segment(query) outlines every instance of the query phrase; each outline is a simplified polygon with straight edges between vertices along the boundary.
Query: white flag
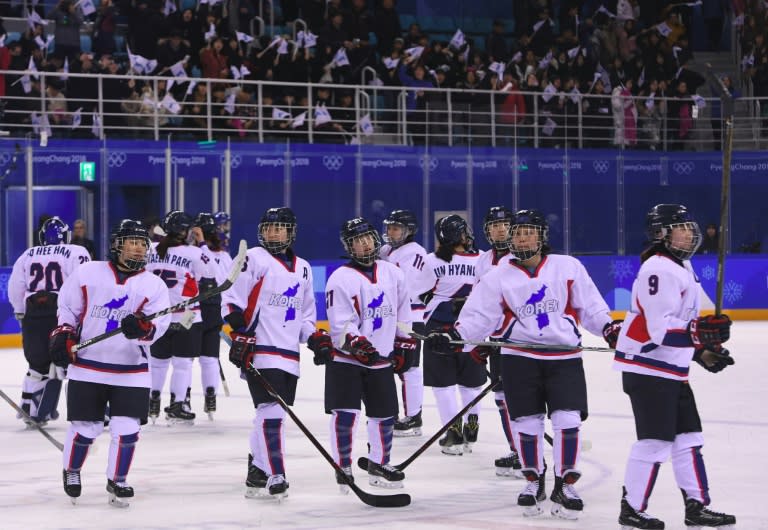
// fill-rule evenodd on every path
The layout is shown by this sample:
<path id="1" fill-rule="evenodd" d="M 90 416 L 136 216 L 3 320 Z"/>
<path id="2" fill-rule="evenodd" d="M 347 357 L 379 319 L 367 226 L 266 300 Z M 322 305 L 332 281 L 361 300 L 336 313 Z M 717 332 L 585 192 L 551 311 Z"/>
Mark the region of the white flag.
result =
<path id="1" fill-rule="evenodd" d="M 577 55 L 579 51 L 580 47 L 581 46 L 577 46 L 577 47 L 572 48 L 567 51 L 567 55 L 570 59 L 574 59 Z"/>
<path id="2" fill-rule="evenodd" d="M 236 94 L 237 93 L 233 92 L 228 95 L 225 103 L 224 110 L 232 116 L 235 112 L 235 106 Z"/>
<path id="3" fill-rule="evenodd" d="M 501 62 L 494 62 L 489 66 L 489 70 L 496 72 L 499 78 L 503 77 L 505 69 L 505 64 Z"/>
<path id="4" fill-rule="evenodd" d="M 64 65 L 63 66 L 62 71 L 62 75 L 60 75 L 60 80 L 65 81 L 68 79 L 69 69 L 68 57 L 65 57 Z"/>
<path id="5" fill-rule="evenodd" d="M 450 41 L 450 46 L 458 50 L 464 45 L 466 41 L 465 36 L 461 29 L 457 29 Z"/>
<path id="6" fill-rule="evenodd" d="M 579 100 L 580 100 L 581 94 L 579 90 L 575 87 L 569 92 L 570 96 L 569 96 L 571 100 L 574 104 L 578 104 Z"/>
<path id="7" fill-rule="evenodd" d="M 39 79 L 39 74 L 36 65 L 32 56 L 30 56 L 28 67 L 28 70 L 35 79 Z"/>
<path id="8" fill-rule="evenodd" d="M 242 78 L 244 78 L 251 74 L 251 72 L 245 65 L 241 65 L 239 71 Z"/>
<path id="9" fill-rule="evenodd" d="M 31 80 L 29 75 L 23 75 L 20 79 L 24 93 L 28 95 L 31 91 Z"/>
<path id="10" fill-rule="evenodd" d="M 277 53 L 283 55 L 288 54 L 288 43 L 285 39 L 281 39 L 281 41 L 278 46 Z"/>
<path id="11" fill-rule="evenodd" d="M 405 50 L 405 53 L 412 57 L 412 58 L 417 59 L 421 56 L 424 50 L 424 46 L 417 46 Z"/>
<path id="12" fill-rule="evenodd" d="M 216 36 L 216 31 L 215 26 L 212 22 L 209 26 L 209 30 L 204 34 L 204 40 L 207 41 L 213 40 Z"/>
<path id="13" fill-rule="evenodd" d="M 342 46 L 336 53 L 333 59 L 333 63 L 337 66 L 342 66 L 349 65 L 350 63 L 345 50 Z"/>
<path id="14" fill-rule="evenodd" d="M 79 0 L 77 4 L 80 8 L 84 16 L 88 16 L 89 15 L 96 12 L 96 8 L 92 0 Z"/>
<path id="15" fill-rule="evenodd" d="M 185 96 L 191 96 L 197 83 L 196 81 L 190 81 L 188 88 L 185 94 Z"/>
<path id="16" fill-rule="evenodd" d="M 232 72 L 233 79 L 237 79 L 235 80 L 241 79 L 242 75 L 240 73 L 239 69 L 235 66 L 234 65 L 230 67 L 231 74 Z"/>
<path id="17" fill-rule="evenodd" d="M 546 56 L 539 61 L 538 66 L 539 69 L 547 69 L 553 57 L 553 55 L 551 51 L 549 51 Z"/>
<path id="18" fill-rule="evenodd" d="M 698 6 L 703 4 L 702 0 L 697 0 L 696 2 L 692 2 L 686 3 L 684 5 L 689 7 L 693 7 Z"/>
<path id="19" fill-rule="evenodd" d="M 92 122 L 93 120 L 91 131 L 93 135 L 97 138 L 102 138 L 102 133 L 101 120 L 99 116 L 94 111 L 92 114 Z"/>
<path id="20" fill-rule="evenodd" d="M 706 108 L 706 100 L 702 97 L 697 94 L 693 94 L 691 97 L 695 104 L 701 109 Z"/>
<path id="21" fill-rule="evenodd" d="M 32 125 L 33 132 L 35 135 L 39 135 L 40 129 L 40 119 L 37 113 L 36 112 L 32 112 L 30 116 L 30 120 Z"/>
<path id="22" fill-rule="evenodd" d="M 739 15 L 733 20 L 732 25 L 737 26 L 743 26 L 745 21 L 745 17 L 743 13 Z"/>
<path id="23" fill-rule="evenodd" d="M 144 67 L 145 71 L 146 74 L 150 74 L 155 71 L 156 67 L 157 69 L 158 61 L 156 60 L 149 60 L 145 59 L 146 62 Z"/>
<path id="24" fill-rule="evenodd" d="M 304 47 L 309 48 L 316 47 L 317 43 L 318 36 L 314 34 L 310 31 L 307 31 L 304 35 Z"/>
<path id="25" fill-rule="evenodd" d="M 314 115 L 314 120 L 316 125 L 321 125 L 325 123 L 331 122 L 332 120 L 331 116 L 328 110 L 323 106 L 319 106 L 315 108 Z"/>
<path id="26" fill-rule="evenodd" d="M 616 18 L 616 15 L 610 11 L 602 5 L 598 8 L 597 12 L 606 14 L 608 17 L 612 18 Z"/>
<path id="27" fill-rule="evenodd" d="M 660 34 L 665 37 L 667 37 L 672 31 L 672 29 L 665 23 L 667 22 L 663 22 L 661 23 L 656 25 L 655 27 Z"/>
<path id="28" fill-rule="evenodd" d="M 247 34 L 242 32 L 236 31 L 237 40 L 241 42 L 248 43 L 253 42 L 254 38 L 251 36 Z"/>
<path id="29" fill-rule="evenodd" d="M 649 97 L 645 102 L 645 106 L 648 110 L 652 110 L 653 109 L 655 105 L 654 98 L 655 94 L 651 93 Z"/>
<path id="30" fill-rule="evenodd" d="M 395 59 L 388 57 L 384 57 L 382 60 L 387 69 L 391 69 L 396 68 L 400 60 L 399 58 Z"/>
<path id="31" fill-rule="evenodd" d="M 7 35 L 7 33 L 0 35 L 0 48 L 2 48 L 5 46 L 5 42 Z"/>
<path id="32" fill-rule="evenodd" d="M 29 28 L 34 29 L 35 24 L 46 26 L 48 25 L 48 21 L 41 18 L 37 12 L 33 11 L 29 13 L 26 19 L 28 24 Z"/>
<path id="33" fill-rule="evenodd" d="M 517 51 L 513 56 L 511 60 L 511 62 L 517 63 L 521 61 L 523 56 L 521 51 Z"/>
<path id="34" fill-rule="evenodd" d="M 166 109 L 173 114 L 179 114 L 181 110 L 181 106 L 170 93 L 166 93 L 166 94 L 161 102 L 161 106 Z"/>
<path id="35" fill-rule="evenodd" d="M 545 88 L 542 94 L 542 98 L 545 102 L 549 102 L 554 96 L 557 92 L 557 91 L 553 84 L 549 83 Z"/>
<path id="36" fill-rule="evenodd" d="M 38 36 L 36 36 L 34 40 L 38 47 L 38 48 L 42 49 L 46 49 L 47 47 L 46 43 L 39 34 Z"/>
<path id="37" fill-rule="evenodd" d="M 166 0 L 164 5 L 163 12 L 166 17 L 173 13 L 177 11 L 177 8 L 175 3 L 174 0 Z"/>
<path id="38" fill-rule="evenodd" d="M 276 107 L 273 107 L 272 112 L 272 119 L 277 120 L 283 120 L 291 118 L 291 114 L 287 112 L 280 109 Z"/>
<path id="39" fill-rule="evenodd" d="M 542 129 L 542 133 L 548 136 L 552 136 L 553 133 L 556 127 L 556 122 L 554 122 L 551 118 L 547 118 L 547 119 Z"/>
<path id="40" fill-rule="evenodd" d="M 533 25 L 533 33 L 531 36 L 535 35 L 536 31 L 537 33 L 546 21 L 539 21 Z"/>
<path id="41" fill-rule="evenodd" d="M 295 129 L 304 125 L 305 122 L 307 117 L 307 111 L 305 111 L 300 114 L 294 118 L 291 124 L 291 128 Z"/>
<path id="42" fill-rule="evenodd" d="M 641 71 L 638 81 L 638 87 L 642 87 L 644 85 L 645 81 L 645 66 Z"/>
<path id="43" fill-rule="evenodd" d="M 678 46 L 673 46 L 673 56 L 676 60 L 678 57 L 678 53 L 683 50 L 682 49 L 682 48 Z"/>
<path id="44" fill-rule="evenodd" d="M 359 128 L 362 133 L 366 136 L 370 136 L 374 134 L 374 128 L 370 118 L 370 114 L 366 114 L 361 117 L 359 124 Z"/>
<path id="45" fill-rule="evenodd" d="M 174 77 L 179 77 L 186 78 L 187 74 L 185 68 L 185 62 L 186 61 L 182 60 L 170 66 L 170 70 Z"/>
<path id="46" fill-rule="evenodd" d="M 46 113 L 43 113 L 40 122 L 40 131 L 41 135 L 45 134 L 48 138 L 52 136 L 52 132 L 48 117 Z"/>
<path id="47" fill-rule="evenodd" d="M 73 113 L 72 118 L 72 123 L 71 128 L 74 129 L 78 128 L 81 124 L 81 114 L 82 108 L 83 107 L 79 108 Z"/>

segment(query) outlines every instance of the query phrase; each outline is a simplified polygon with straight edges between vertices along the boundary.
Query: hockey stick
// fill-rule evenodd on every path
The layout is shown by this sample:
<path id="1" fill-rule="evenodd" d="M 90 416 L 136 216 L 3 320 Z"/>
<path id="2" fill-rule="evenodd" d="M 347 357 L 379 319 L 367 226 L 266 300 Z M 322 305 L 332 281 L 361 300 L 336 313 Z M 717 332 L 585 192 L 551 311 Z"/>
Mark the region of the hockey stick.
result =
<path id="1" fill-rule="evenodd" d="M 371 494 L 361 490 L 333 459 L 309 430 L 301 421 L 264 376 L 255 367 L 251 366 L 247 371 L 256 378 L 264 388 L 288 414 L 307 438 L 315 447 L 336 472 L 337 477 L 342 478 L 348 487 L 365 503 L 371 506 L 384 508 L 397 507 L 403 507 L 410 504 L 412 498 L 407 494 L 383 495 Z"/>
<path id="2" fill-rule="evenodd" d="M 221 364 L 220 359 L 217 358 L 219 369 L 220 376 L 225 395 L 226 397 L 230 397 L 230 393 L 227 382 L 224 375 L 223 369 Z"/>
<path id="3" fill-rule="evenodd" d="M 64 447 L 62 443 L 57 440 L 41 426 L 38 424 L 1 389 L 0 390 L 0 397 L 1 397 L 22 416 L 27 424 L 33 426 L 55 446 L 62 452 Z"/>
<path id="4" fill-rule="evenodd" d="M 229 289 L 235 281 L 240 273 L 246 260 L 247 244 L 245 240 L 241 240 L 238 253 L 233 261 L 233 265 L 226 280 L 220 285 L 196 296 L 173 305 L 160 311 L 144 316 L 142 320 L 149 321 L 160 317 L 186 308 L 199 302 Z M 71 352 L 73 354 L 84 348 L 107 339 L 122 332 L 122 328 L 118 327 L 109 332 L 90 338 L 72 347 Z"/>

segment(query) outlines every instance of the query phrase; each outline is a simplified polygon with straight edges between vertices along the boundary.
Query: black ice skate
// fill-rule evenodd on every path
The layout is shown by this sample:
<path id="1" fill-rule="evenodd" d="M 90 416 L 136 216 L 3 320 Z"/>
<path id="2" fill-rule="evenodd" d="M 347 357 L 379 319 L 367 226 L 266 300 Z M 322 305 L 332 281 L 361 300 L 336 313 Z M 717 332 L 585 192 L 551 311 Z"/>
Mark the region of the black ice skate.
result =
<path id="1" fill-rule="evenodd" d="M 541 475 L 534 471 L 530 470 L 523 471 L 527 484 L 518 496 L 518 505 L 523 508 L 523 515 L 527 517 L 532 517 L 542 514 L 542 509 L 538 504 L 546 500 L 545 485 L 546 464 L 545 468 Z"/>
<path id="2" fill-rule="evenodd" d="M 441 447 L 442 453 L 450 455 L 462 455 L 464 450 L 464 439 L 461 420 L 459 419 L 450 427 L 445 436 L 438 442 Z"/>
<path id="3" fill-rule="evenodd" d="M 555 477 L 555 486 L 551 495 L 550 499 L 553 503 L 551 510 L 552 515 L 563 519 L 576 520 L 583 510 L 583 502 L 576 491 L 573 485 L 580 477 L 580 472 L 576 471 L 567 471 L 563 477 Z"/>
<path id="4" fill-rule="evenodd" d="M 208 415 L 210 420 L 213 420 L 213 412 L 215 412 L 217 407 L 216 399 L 216 395 L 215 391 L 213 387 L 207 387 L 205 392 L 204 403 L 204 412 Z"/>
<path id="5" fill-rule="evenodd" d="M 469 414 L 467 420 L 463 427 L 464 447 L 464 451 L 471 454 L 473 444 L 477 442 L 478 433 L 479 427 L 477 414 Z"/>
<path id="6" fill-rule="evenodd" d="M 116 507 L 123 508 L 128 507 L 130 502 L 126 501 L 134 496 L 134 490 L 124 482 L 116 482 L 108 479 L 106 489 L 109 495 L 108 500 L 109 504 Z"/>
<path id="7" fill-rule="evenodd" d="M 354 478 L 352 472 L 351 465 L 346 467 L 342 467 L 343 475 L 346 475 L 347 480 L 345 480 L 341 473 L 337 471 L 336 474 L 336 481 L 339 486 L 339 489 L 342 494 L 348 494 L 350 489 L 349 487 L 349 483 L 354 483 Z"/>
<path id="8" fill-rule="evenodd" d="M 173 402 L 170 406 L 165 408 L 166 418 L 169 424 L 175 424 L 190 425 L 194 424 L 195 414 L 190 411 L 184 402 Z"/>
<path id="9" fill-rule="evenodd" d="M 289 484 L 283 474 L 276 474 L 270 476 L 267 481 L 266 489 L 269 495 L 279 501 L 288 496 Z"/>
<path id="10" fill-rule="evenodd" d="M 699 501 L 692 498 L 688 498 L 683 491 L 683 497 L 685 501 L 685 523 L 686 527 L 695 529 L 715 527 L 722 528 L 726 528 L 736 524 L 736 518 L 732 515 L 711 511 Z"/>
<path id="11" fill-rule="evenodd" d="M 79 471 L 73 471 L 63 470 L 63 484 L 65 493 L 70 497 L 72 504 L 76 504 L 76 500 L 81 494 L 81 479 Z"/>
<path id="12" fill-rule="evenodd" d="M 404 487 L 402 481 L 405 477 L 404 473 L 390 464 L 379 465 L 369 459 L 368 465 L 369 483 L 370 485 L 384 488 L 395 489 Z"/>
<path id="13" fill-rule="evenodd" d="M 160 391 L 154 390 L 151 393 L 149 401 L 149 410 L 148 415 L 153 424 L 154 424 L 160 413 L 161 402 L 160 397 Z"/>
<path id="14" fill-rule="evenodd" d="M 621 526 L 621 530 L 643 529 L 646 530 L 665 530 L 665 523 L 649 515 L 645 512 L 635 510 L 626 500 L 626 489 L 623 487 L 623 497 L 621 501 L 621 509 L 618 521 Z"/>
<path id="15" fill-rule="evenodd" d="M 246 481 L 245 480 L 246 489 L 245 498 L 255 498 L 263 495 L 267 486 L 268 478 L 266 473 L 252 463 L 252 455 L 248 454 L 248 469 Z"/>
<path id="16" fill-rule="evenodd" d="M 393 436 L 397 437 L 408 437 L 421 436 L 422 432 L 422 423 L 421 410 L 415 416 L 405 416 L 402 420 L 395 420 Z"/>
<path id="17" fill-rule="evenodd" d="M 499 458 L 494 461 L 496 475 L 502 477 L 525 478 L 521 470 L 521 466 L 518 454 L 516 451 L 512 451 L 507 455 Z"/>

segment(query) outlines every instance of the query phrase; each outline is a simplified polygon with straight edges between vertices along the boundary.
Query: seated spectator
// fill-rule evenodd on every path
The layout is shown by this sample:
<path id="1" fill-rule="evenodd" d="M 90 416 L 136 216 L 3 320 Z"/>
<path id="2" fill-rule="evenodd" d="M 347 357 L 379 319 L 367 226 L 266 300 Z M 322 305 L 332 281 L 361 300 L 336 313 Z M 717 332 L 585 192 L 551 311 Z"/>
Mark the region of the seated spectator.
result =
<path id="1" fill-rule="evenodd" d="M 60 136 L 66 131 L 63 129 L 56 129 L 56 127 L 62 127 L 71 123 L 71 119 L 68 112 L 67 101 L 62 91 L 63 84 L 59 79 L 48 77 L 46 87 L 47 100 L 46 105 L 48 112 L 49 123 L 54 129 L 54 134 Z"/>
<path id="2" fill-rule="evenodd" d="M 702 240 L 702 243 L 698 250 L 698 253 L 703 254 L 714 254 L 718 253 L 718 240 L 719 238 L 717 226 L 716 224 L 710 223 L 706 227 Z"/>
<path id="3" fill-rule="evenodd" d="M 82 246 L 87 250 L 92 260 L 96 258 L 95 253 L 95 245 L 93 241 L 86 237 L 86 225 L 84 219 L 77 219 L 73 224 L 73 238 L 72 236 L 71 244 Z"/>

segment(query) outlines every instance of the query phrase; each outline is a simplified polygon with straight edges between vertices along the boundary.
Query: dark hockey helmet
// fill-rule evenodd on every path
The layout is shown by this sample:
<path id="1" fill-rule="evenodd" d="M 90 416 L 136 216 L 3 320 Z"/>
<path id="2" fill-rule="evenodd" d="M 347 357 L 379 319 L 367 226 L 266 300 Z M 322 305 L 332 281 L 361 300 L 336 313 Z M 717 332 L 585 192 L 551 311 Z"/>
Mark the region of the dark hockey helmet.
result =
<path id="1" fill-rule="evenodd" d="M 110 235 L 110 241 L 109 260 L 115 265 L 133 271 L 137 271 L 143 268 L 147 262 L 147 257 L 150 246 L 150 239 L 148 230 L 140 221 L 128 219 L 123 219 L 118 225 L 114 227 Z M 129 241 L 134 244 L 126 246 Z"/>
<path id="2" fill-rule="evenodd" d="M 66 244 L 70 243 L 71 239 L 71 232 L 68 225 L 62 220 L 57 215 L 46 220 L 42 225 L 38 234 L 38 241 L 40 246 Z"/>
<path id="3" fill-rule="evenodd" d="M 418 230 L 418 226 L 415 214 L 409 210 L 393 210 L 384 221 L 383 240 L 394 248 L 401 246 L 412 239 Z M 402 226 L 401 236 L 396 239 L 389 236 L 388 226 Z"/>
<path id="4" fill-rule="evenodd" d="M 663 243 L 666 248 L 672 255 L 681 260 L 688 260 L 695 254 L 702 242 L 702 235 L 697 223 L 684 205 L 676 204 L 660 204 L 653 207 L 646 216 L 646 226 L 648 241 L 655 243 Z"/>
<path id="5" fill-rule="evenodd" d="M 220 211 L 214 214 L 214 218 L 216 225 L 220 231 L 228 233 L 230 229 L 230 223 L 231 219 L 229 213 L 222 211 Z"/>
<path id="6" fill-rule="evenodd" d="M 297 220 L 293 211 L 287 207 L 280 207 L 276 208 L 270 208 L 265 211 L 258 226 L 258 238 L 262 247 L 272 254 L 279 254 L 283 253 L 292 245 L 296 238 Z M 270 234 L 270 228 L 286 229 L 286 237 L 278 236 Z M 280 237 L 280 240 L 269 240 L 275 237 Z"/>
<path id="7" fill-rule="evenodd" d="M 440 245 L 451 247 L 462 244 L 468 249 L 472 248 L 474 239 L 472 231 L 466 220 L 457 214 L 452 214 L 441 218 L 435 223 L 435 233 Z"/>
<path id="8" fill-rule="evenodd" d="M 382 245 L 380 237 L 377 231 L 372 224 L 363 218 L 359 217 L 346 221 L 342 226 L 340 232 L 340 239 L 346 251 L 352 260 L 364 266 L 371 266 L 378 257 Z M 364 247 L 355 252 L 354 245 L 356 241 Z"/>
<path id="9" fill-rule="evenodd" d="M 542 252 L 548 242 L 548 225 L 546 220 L 542 213 L 537 210 L 531 209 L 520 210 L 514 214 L 512 220 L 510 244 L 510 251 L 519 259 L 523 261 L 527 260 Z M 536 235 L 536 241 L 532 242 L 530 236 Z"/>
<path id="10" fill-rule="evenodd" d="M 214 217 L 211 213 L 205 212 L 201 212 L 195 217 L 194 222 L 194 226 L 198 227 L 203 231 L 204 236 L 208 237 L 216 232 L 216 223 Z"/>
<path id="11" fill-rule="evenodd" d="M 167 214 L 161 222 L 161 228 L 165 231 L 168 236 L 181 236 L 186 237 L 187 232 L 193 225 L 193 220 L 187 213 L 177 210 L 173 210 Z"/>
<path id="12" fill-rule="evenodd" d="M 511 227 L 513 216 L 512 211 L 503 206 L 496 206 L 490 208 L 486 214 L 484 220 L 484 232 L 489 244 L 497 250 L 504 251 L 508 251 L 511 237 Z M 494 230 L 496 238 L 493 237 L 491 230 L 500 225 L 506 226 L 506 236 L 502 239 L 498 239 L 498 230 Z"/>

